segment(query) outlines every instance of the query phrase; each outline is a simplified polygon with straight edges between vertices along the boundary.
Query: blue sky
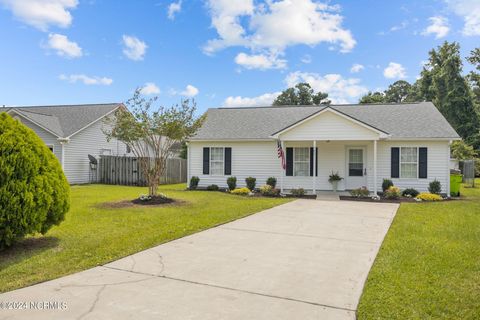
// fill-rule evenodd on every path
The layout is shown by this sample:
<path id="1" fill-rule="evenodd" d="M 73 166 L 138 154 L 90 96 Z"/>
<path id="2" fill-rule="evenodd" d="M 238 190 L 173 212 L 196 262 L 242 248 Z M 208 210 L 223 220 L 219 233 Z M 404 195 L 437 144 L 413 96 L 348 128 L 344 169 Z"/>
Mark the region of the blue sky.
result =
<path id="1" fill-rule="evenodd" d="M 279 91 L 300 81 L 307 81 L 317 90 L 328 92 L 335 103 L 356 102 L 365 91 L 383 89 L 399 78 L 414 82 L 430 49 L 446 40 L 460 42 L 463 56 L 480 43 L 480 0 L 442 0 L 420 1 L 340 0 L 334 1 L 294 0 L 259 1 L 249 0 L 171 0 L 167 1 L 129 0 L 0 0 L 0 38 L 3 44 L 0 53 L 0 105 L 29 105 L 94 103 L 124 101 L 130 97 L 136 87 L 143 87 L 145 95 L 158 95 L 160 103 L 167 105 L 179 102 L 182 97 L 194 97 L 201 112 L 209 107 L 262 105 L 269 104 Z"/>

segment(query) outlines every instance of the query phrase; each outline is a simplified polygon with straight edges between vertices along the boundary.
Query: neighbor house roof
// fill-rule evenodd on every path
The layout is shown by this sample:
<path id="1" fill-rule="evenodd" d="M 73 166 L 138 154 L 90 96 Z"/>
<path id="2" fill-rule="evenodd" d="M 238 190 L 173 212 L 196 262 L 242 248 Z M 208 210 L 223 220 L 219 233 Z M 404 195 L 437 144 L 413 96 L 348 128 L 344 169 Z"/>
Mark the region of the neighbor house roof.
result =
<path id="1" fill-rule="evenodd" d="M 7 111 L 15 111 L 27 119 L 49 131 L 59 137 L 65 138 L 70 136 L 99 119 L 105 116 L 117 108 L 124 105 L 120 103 L 110 103 L 106 104 L 67 105 L 49 106 L 10 107 Z"/>
<path id="2" fill-rule="evenodd" d="M 418 103 L 382 104 L 370 104 L 315 106 L 281 106 L 238 108 L 225 108 L 209 109 L 206 114 L 206 118 L 203 125 L 191 140 L 256 140 L 271 139 L 272 135 L 285 129 L 325 109 L 330 108 L 347 116 L 386 133 L 393 139 L 419 139 L 423 138 L 430 139 L 440 138 L 451 139 L 458 139 L 458 135 L 445 118 L 431 102 L 422 102 Z"/>

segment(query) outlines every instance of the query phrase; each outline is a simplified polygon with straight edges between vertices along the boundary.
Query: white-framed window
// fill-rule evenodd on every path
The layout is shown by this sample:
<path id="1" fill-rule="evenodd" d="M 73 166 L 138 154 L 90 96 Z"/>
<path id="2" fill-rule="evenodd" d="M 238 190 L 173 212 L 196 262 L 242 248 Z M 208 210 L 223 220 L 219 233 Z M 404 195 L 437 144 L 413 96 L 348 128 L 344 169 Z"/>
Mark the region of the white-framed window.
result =
<path id="1" fill-rule="evenodd" d="M 294 171 L 294 176 L 309 176 L 310 174 L 310 148 L 306 147 L 298 147 L 293 149 L 294 153 L 293 157 L 294 159 L 293 163 Z"/>
<path id="2" fill-rule="evenodd" d="M 224 175 L 224 148 L 222 147 L 211 147 L 210 150 L 210 175 Z"/>
<path id="3" fill-rule="evenodd" d="M 418 178 L 418 147 L 400 147 L 400 178 Z"/>
<path id="4" fill-rule="evenodd" d="M 50 144 L 47 144 L 47 146 L 53 154 L 54 151 L 54 145 Z"/>

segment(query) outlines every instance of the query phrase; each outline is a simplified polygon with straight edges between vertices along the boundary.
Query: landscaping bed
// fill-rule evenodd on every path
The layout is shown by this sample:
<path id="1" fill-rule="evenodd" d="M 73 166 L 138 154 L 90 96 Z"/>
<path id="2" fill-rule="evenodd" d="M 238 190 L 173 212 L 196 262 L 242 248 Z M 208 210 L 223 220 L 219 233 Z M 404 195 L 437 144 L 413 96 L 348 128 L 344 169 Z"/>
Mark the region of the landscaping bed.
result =
<path id="1" fill-rule="evenodd" d="M 376 199 L 369 197 L 364 197 L 344 196 L 339 196 L 340 200 L 353 201 L 369 202 L 386 203 L 390 203 L 415 202 L 419 202 L 411 198 L 388 199 L 382 198 Z"/>

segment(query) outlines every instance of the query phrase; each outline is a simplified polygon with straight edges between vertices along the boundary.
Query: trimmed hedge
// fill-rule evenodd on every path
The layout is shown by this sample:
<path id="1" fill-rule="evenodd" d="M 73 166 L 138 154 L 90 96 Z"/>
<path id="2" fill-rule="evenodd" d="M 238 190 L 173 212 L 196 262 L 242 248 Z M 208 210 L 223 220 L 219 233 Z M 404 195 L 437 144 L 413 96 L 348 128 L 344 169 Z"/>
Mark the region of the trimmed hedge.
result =
<path id="1" fill-rule="evenodd" d="M 58 160 L 41 139 L 29 128 L 5 113 L 0 113 L 0 250 L 7 248 L 26 235 L 38 233 L 44 234 L 54 225 L 58 225 L 63 220 L 70 207 L 70 189 L 60 164 Z"/>

